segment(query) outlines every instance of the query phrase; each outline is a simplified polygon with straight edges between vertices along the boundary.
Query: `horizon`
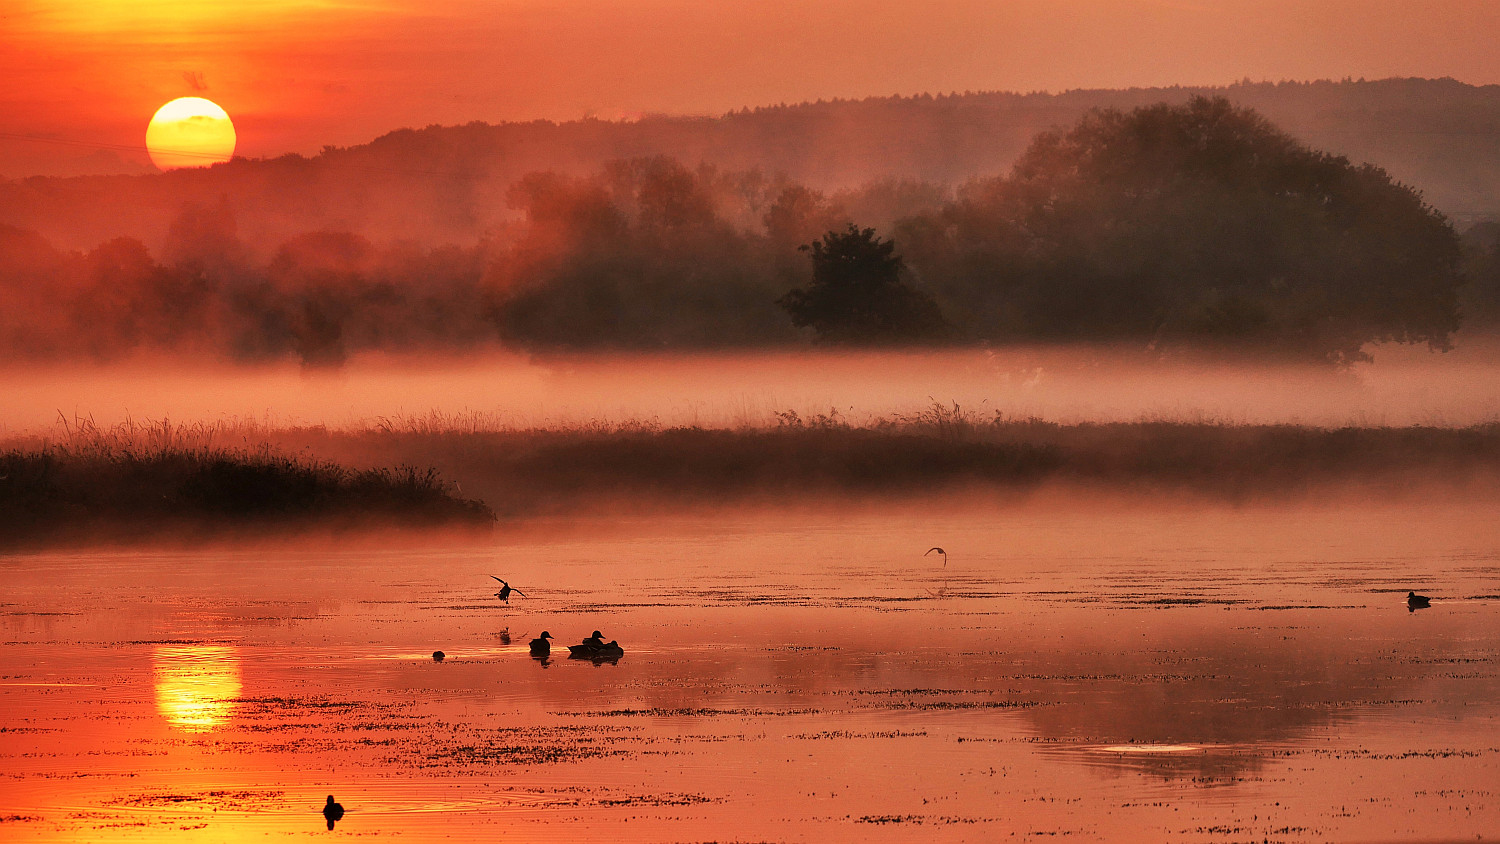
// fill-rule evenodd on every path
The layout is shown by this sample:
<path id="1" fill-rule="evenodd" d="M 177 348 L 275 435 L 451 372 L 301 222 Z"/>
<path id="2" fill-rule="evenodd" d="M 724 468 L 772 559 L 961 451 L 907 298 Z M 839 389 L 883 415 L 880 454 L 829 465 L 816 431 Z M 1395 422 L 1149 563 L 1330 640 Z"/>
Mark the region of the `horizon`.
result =
<path id="1" fill-rule="evenodd" d="M 1256 80 L 1246 78 L 1226 83 L 1200 84 L 1179 83 L 1122 87 L 1084 87 L 1028 90 L 1010 89 L 953 90 L 843 96 L 793 101 L 747 103 L 718 112 L 656 111 L 610 115 L 585 114 L 571 117 L 515 117 L 491 121 L 476 119 L 451 122 L 392 126 L 362 140 L 343 145 L 323 144 L 313 153 L 291 150 L 254 155 L 236 153 L 232 160 L 261 163 L 291 156 L 314 160 L 328 152 L 365 147 L 389 136 L 405 132 L 453 129 L 476 125 L 493 128 L 541 124 L 558 127 L 593 122 L 623 126 L 652 121 L 714 121 L 772 111 L 847 104 L 861 104 L 974 97 L 1061 98 L 1076 96 L 1162 92 L 1231 92 L 1240 89 L 1403 83 L 1453 83 L 1471 89 L 1500 88 L 1500 82 L 1476 84 L 1450 77 L 1394 76 L 1373 78 L 1349 77 L 1300 79 Z M 97 175 L 158 175 L 168 172 L 151 163 L 147 145 L 109 144 L 68 139 L 0 133 L 0 147 L 7 143 L 53 144 L 96 151 L 74 160 L 76 165 L 103 152 L 126 153 L 130 158 L 117 158 L 121 167 L 136 167 L 130 171 L 27 174 L 0 173 L 0 180 L 15 180 L 39 177 L 67 178 Z"/>
<path id="2" fill-rule="evenodd" d="M 622 120 L 647 115 L 721 115 L 747 106 L 944 92 L 1049 92 L 1230 85 L 1240 80 L 1453 79 L 1472 85 L 1500 84 L 1500 64 L 1485 34 L 1500 29 L 1500 8 L 1474 0 L 1422 4 L 1328 0 L 1306 3 L 1223 0 L 1199 4 L 1102 0 L 1082 8 L 1035 2 L 995 5 L 971 0 L 953 0 L 936 9 L 890 0 L 870 5 L 824 0 L 790 14 L 783 3 L 751 8 L 698 8 L 676 0 L 637 4 L 583 0 L 564 5 L 527 0 L 501 8 L 466 0 L 434 12 L 400 0 L 353 6 L 262 1 L 230 10 L 165 0 L 123 7 L 21 0 L 10 9 L 0 46 L 0 70 L 12 81 L 0 104 L 0 174 L 9 177 L 99 169 L 115 157 L 135 162 L 147 119 L 162 103 L 180 96 L 203 96 L 220 102 L 241 129 L 241 155 L 255 159 L 357 144 L 402 127 L 588 119 Z"/>

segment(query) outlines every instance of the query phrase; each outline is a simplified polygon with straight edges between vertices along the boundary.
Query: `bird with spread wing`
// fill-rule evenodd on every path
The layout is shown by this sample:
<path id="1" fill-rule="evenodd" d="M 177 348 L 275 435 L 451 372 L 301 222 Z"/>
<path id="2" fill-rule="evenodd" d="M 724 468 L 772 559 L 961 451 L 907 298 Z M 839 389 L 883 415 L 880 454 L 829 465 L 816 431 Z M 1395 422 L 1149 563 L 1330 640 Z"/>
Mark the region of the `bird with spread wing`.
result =
<path id="1" fill-rule="evenodd" d="M 491 575 L 492 579 L 496 580 L 502 584 L 502 589 L 495 595 L 502 601 L 508 603 L 509 596 L 513 592 L 523 597 L 527 597 L 525 593 L 518 589 L 514 589 L 504 580 L 495 576 Z"/>

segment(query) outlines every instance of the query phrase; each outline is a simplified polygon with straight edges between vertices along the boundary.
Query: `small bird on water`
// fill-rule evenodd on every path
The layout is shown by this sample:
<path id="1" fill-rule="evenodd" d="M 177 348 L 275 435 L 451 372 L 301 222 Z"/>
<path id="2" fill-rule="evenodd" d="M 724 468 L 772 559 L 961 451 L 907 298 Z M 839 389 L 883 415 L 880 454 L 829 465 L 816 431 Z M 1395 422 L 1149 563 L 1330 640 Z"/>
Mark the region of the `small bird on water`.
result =
<path id="1" fill-rule="evenodd" d="M 344 817 L 345 811 L 341 804 L 337 803 L 333 795 L 328 795 L 327 802 L 322 811 L 327 823 L 327 828 L 333 831 L 335 823 Z"/>
<path id="2" fill-rule="evenodd" d="M 546 656 L 550 654 L 550 641 L 551 635 L 548 631 L 543 631 L 538 638 L 532 640 L 529 645 L 531 655 L 536 656 Z"/>
<path id="3" fill-rule="evenodd" d="M 1420 608 L 1430 608 L 1430 599 L 1428 596 L 1418 595 L 1410 590 L 1407 597 L 1407 605 L 1409 610 L 1414 610 Z"/>
<path id="4" fill-rule="evenodd" d="M 940 547 L 933 547 L 923 554 L 926 556 L 936 552 L 943 556 L 943 563 L 946 567 L 947 558 L 946 551 Z"/>
<path id="5" fill-rule="evenodd" d="M 496 580 L 502 584 L 502 589 L 495 595 L 502 601 L 508 603 L 509 596 L 513 592 L 523 597 L 527 597 L 524 592 L 517 589 L 513 589 L 507 582 L 495 576 L 491 575 L 492 579 Z"/>
<path id="6" fill-rule="evenodd" d="M 442 650 L 433 651 L 432 658 L 434 662 L 442 662 L 446 658 L 446 654 Z"/>

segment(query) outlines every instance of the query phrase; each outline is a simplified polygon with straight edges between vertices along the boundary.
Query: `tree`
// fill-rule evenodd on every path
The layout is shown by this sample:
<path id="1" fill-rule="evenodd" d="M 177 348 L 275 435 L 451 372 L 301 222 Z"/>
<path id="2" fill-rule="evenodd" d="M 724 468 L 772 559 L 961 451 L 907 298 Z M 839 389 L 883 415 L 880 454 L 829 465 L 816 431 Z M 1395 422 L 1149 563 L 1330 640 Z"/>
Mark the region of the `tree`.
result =
<path id="1" fill-rule="evenodd" d="M 803 249 L 810 251 L 813 279 L 807 288 L 792 290 L 776 302 L 789 313 L 795 326 L 814 328 L 819 342 L 868 345 L 872 344 L 929 341 L 945 336 L 950 328 L 932 297 L 901 282 L 904 263 L 895 252 L 895 242 L 878 238 L 872 228 L 861 229 L 851 223 L 845 232 L 830 231 Z"/>
<path id="2" fill-rule="evenodd" d="M 1198 98 L 1178 106 L 1159 104 L 1131 111 L 1096 110 L 1069 130 L 1044 133 L 1036 138 L 1007 177 L 972 183 L 941 214 L 904 222 L 900 230 L 914 261 L 947 306 L 969 317 L 968 332 L 996 340 L 1124 340 L 1246 346 L 1344 362 L 1361 358 L 1363 344 L 1374 341 L 1422 342 L 1444 349 L 1458 324 L 1457 291 L 1462 281 L 1458 240 L 1449 223 L 1412 189 L 1394 182 L 1382 169 L 1307 148 L 1251 110 L 1238 108 L 1222 98 Z"/>

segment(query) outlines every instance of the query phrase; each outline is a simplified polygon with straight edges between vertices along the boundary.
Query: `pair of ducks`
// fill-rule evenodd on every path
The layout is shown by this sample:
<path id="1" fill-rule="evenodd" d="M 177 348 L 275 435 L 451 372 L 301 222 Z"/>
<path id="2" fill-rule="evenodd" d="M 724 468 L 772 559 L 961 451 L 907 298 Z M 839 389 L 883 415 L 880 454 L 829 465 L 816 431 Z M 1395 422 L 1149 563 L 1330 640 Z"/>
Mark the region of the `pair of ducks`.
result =
<path id="1" fill-rule="evenodd" d="M 614 650 L 623 652 L 617 642 L 604 643 L 601 631 L 595 630 L 589 638 L 584 639 L 579 646 L 570 646 L 570 651 L 579 652 L 593 652 Z M 550 656 L 551 647 L 549 639 L 553 638 L 549 632 L 543 631 L 538 638 L 532 640 L 529 644 L 531 656 Z"/>

